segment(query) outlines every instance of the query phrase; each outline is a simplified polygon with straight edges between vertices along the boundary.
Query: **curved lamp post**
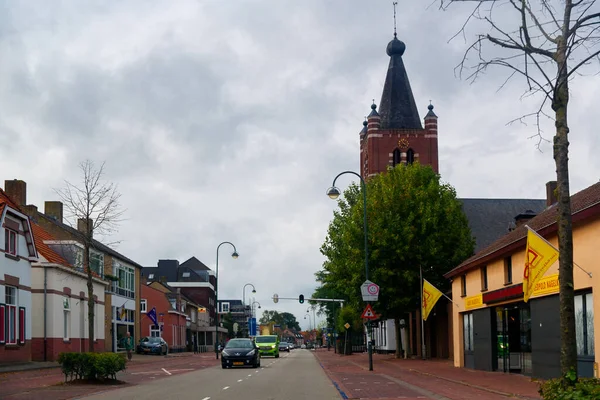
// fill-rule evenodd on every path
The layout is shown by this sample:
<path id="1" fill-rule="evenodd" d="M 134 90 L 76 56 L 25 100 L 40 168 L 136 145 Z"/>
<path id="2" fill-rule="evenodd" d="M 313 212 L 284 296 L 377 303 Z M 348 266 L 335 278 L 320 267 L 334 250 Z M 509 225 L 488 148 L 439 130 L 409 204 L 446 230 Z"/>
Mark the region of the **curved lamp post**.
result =
<path id="1" fill-rule="evenodd" d="M 219 358 L 218 343 L 218 327 L 219 325 L 218 294 L 217 290 L 218 286 L 218 277 L 219 255 L 219 248 L 224 244 L 228 244 L 232 246 L 234 250 L 231 256 L 233 259 L 237 259 L 240 256 L 237 252 L 236 247 L 230 242 L 226 241 L 221 243 L 217 246 L 216 253 L 216 268 L 215 291 L 215 341 L 214 345 L 216 357 L 217 360 Z"/>
<path id="2" fill-rule="evenodd" d="M 364 235 L 364 242 L 365 270 L 366 280 L 370 279 L 369 278 L 368 253 L 368 239 L 367 216 L 367 205 L 366 184 L 362 176 L 355 172 L 351 171 L 344 171 L 337 175 L 334 179 L 331 187 L 327 190 L 326 194 L 332 199 L 336 199 L 340 196 L 341 192 L 335 185 L 336 180 L 342 175 L 347 174 L 352 174 L 358 177 L 361 182 L 361 189 L 363 196 L 363 203 Z M 372 348 L 371 340 L 367 342 L 369 362 L 369 371 L 373 371 Z M 367 323 L 367 327 L 369 335 L 369 339 L 371 339 L 371 323 L 369 319 Z"/>
<path id="3" fill-rule="evenodd" d="M 243 290 L 243 302 L 245 307 L 245 290 L 246 286 L 252 286 L 253 290 L 252 291 L 253 294 L 257 292 L 256 291 L 254 286 L 252 283 L 248 283 L 244 285 Z"/>
<path id="4" fill-rule="evenodd" d="M 254 304 L 258 304 L 258 308 L 260 309 L 261 307 L 260 303 L 257 301 L 253 301 L 253 303 L 251 305 L 252 313 L 254 318 Z"/>

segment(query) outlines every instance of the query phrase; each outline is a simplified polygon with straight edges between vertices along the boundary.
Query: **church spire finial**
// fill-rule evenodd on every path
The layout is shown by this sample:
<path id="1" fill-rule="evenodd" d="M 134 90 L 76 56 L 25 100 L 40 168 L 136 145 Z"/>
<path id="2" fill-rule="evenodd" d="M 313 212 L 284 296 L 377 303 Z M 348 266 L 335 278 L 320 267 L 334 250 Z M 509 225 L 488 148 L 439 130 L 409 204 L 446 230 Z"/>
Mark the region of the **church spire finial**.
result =
<path id="1" fill-rule="evenodd" d="M 399 3 L 396 1 L 393 2 L 394 18 L 394 37 L 397 37 L 396 22 L 396 5 Z"/>

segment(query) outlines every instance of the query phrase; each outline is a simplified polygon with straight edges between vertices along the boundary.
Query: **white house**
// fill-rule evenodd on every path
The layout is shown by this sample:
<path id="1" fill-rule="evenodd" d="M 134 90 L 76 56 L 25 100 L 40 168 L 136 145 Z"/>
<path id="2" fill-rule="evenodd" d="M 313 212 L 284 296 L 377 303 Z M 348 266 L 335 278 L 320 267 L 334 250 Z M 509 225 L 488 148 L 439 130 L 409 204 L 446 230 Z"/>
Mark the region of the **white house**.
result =
<path id="1" fill-rule="evenodd" d="M 29 219 L 26 214 L 22 213 L 16 202 L 6 192 L 17 195 L 25 195 L 25 190 L 19 190 L 21 181 L 6 181 L 7 192 L 0 190 L 0 249 L 3 254 L 0 258 L 0 362 L 23 362 L 31 360 L 31 320 L 32 303 L 31 282 L 31 262 L 37 261 L 37 254 L 34 243 Z"/>
<path id="2" fill-rule="evenodd" d="M 60 243 L 63 251 L 66 245 L 81 246 L 77 243 L 61 243 L 66 241 L 58 241 L 38 225 L 32 222 L 35 243 L 39 256 L 39 261 L 32 263 L 32 301 L 33 305 L 32 342 L 32 360 L 37 361 L 55 361 L 61 352 L 84 352 L 89 350 L 89 325 L 87 279 L 87 274 L 77 269 L 51 248 Z M 104 351 L 105 332 L 104 325 L 105 290 L 109 284 L 98 277 L 93 277 L 94 323 L 94 351 Z"/>

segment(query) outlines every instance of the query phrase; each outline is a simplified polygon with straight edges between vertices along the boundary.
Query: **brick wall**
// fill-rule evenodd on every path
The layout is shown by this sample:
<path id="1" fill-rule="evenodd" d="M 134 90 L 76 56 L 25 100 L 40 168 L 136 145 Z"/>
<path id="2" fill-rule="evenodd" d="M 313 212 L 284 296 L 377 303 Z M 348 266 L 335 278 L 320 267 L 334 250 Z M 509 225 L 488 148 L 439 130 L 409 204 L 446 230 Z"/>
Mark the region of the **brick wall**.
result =
<path id="1" fill-rule="evenodd" d="M 46 342 L 47 344 L 47 361 L 56 361 L 61 352 L 87 352 L 88 348 L 88 339 L 73 339 L 65 343 L 62 338 L 48 338 Z M 44 338 L 32 338 L 31 345 L 32 361 L 44 361 Z M 104 352 L 105 345 L 104 340 L 99 340 L 94 343 L 94 348 L 95 352 Z"/>
<path id="2" fill-rule="evenodd" d="M 0 363 L 21 362 L 28 362 L 32 360 L 31 351 L 31 341 L 27 340 L 24 345 L 4 345 L 0 346 Z"/>

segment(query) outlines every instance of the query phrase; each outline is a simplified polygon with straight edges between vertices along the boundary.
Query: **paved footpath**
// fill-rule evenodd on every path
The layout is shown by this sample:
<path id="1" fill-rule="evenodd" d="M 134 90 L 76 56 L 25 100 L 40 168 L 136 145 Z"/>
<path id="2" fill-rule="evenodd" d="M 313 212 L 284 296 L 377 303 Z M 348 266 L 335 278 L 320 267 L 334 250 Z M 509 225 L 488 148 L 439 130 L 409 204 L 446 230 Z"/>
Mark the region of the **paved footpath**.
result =
<path id="1" fill-rule="evenodd" d="M 480 371 L 454 367 L 450 361 L 397 359 L 389 355 L 373 354 L 373 371 L 368 371 L 368 354 L 359 353 L 348 356 L 336 354 L 331 350 L 320 349 L 314 354 L 327 374 L 337 387 L 342 399 L 399 399 L 469 400 L 473 399 L 500 400 L 509 398 L 524 399 L 540 399 L 538 392 L 538 384 L 530 378 L 520 375 Z"/>
<path id="2" fill-rule="evenodd" d="M 127 364 L 127 370 L 116 375 L 121 383 L 108 385 L 96 384 L 64 384 L 64 376 L 59 368 L 45 368 L 39 369 L 39 363 L 31 363 L 28 370 L 24 365 L 16 366 L 15 371 L 5 372 L 8 368 L 3 368 L 0 374 L 0 400 L 27 400 L 31 399 L 56 400 L 79 398 L 95 393 L 122 387 L 146 383 L 218 365 L 221 360 L 216 360 L 214 354 L 206 353 L 199 354 L 185 353 L 180 353 L 167 356 L 134 355 L 133 361 Z"/>

